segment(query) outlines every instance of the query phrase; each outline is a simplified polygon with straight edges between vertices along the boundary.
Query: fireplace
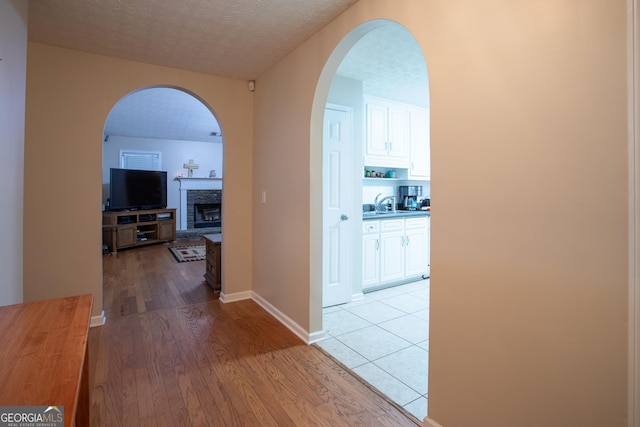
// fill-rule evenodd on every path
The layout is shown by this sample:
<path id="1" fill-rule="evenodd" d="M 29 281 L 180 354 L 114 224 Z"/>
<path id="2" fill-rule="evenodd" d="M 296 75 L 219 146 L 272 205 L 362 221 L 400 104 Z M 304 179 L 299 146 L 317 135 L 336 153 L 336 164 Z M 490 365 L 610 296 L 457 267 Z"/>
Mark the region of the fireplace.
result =
<path id="1" fill-rule="evenodd" d="M 187 229 L 214 227 L 221 227 L 222 190 L 187 190 L 186 207 Z"/>
<path id="2" fill-rule="evenodd" d="M 195 203 L 194 206 L 193 228 L 221 227 L 221 203 Z"/>
<path id="3" fill-rule="evenodd" d="M 222 203 L 222 178 L 193 178 L 177 177 L 176 179 L 180 184 L 180 197 L 179 226 L 178 230 L 185 230 L 194 229 L 194 204 L 209 204 Z"/>

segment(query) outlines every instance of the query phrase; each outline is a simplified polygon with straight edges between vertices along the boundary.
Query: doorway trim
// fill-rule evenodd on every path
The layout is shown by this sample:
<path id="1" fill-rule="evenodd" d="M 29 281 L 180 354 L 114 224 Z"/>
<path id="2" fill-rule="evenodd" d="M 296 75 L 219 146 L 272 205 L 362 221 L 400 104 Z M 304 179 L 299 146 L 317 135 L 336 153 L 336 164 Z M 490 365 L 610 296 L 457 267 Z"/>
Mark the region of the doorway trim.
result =
<path id="1" fill-rule="evenodd" d="M 326 335 L 322 329 L 323 257 L 323 157 L 323 120 L 330 87 L 334 76 L 341 62 L 355 44 L 365 35 L 371 31 L 394 21 L 384 19 L 377 19 L 360 24 L 349 31 L 337 45 L 327 59 L 318 79 L 313 100 L 310 121 L 310 157 L 309 161 L 310 185 L 310 212 L 309 285 L 309 344 L 325 339 Z"/>
<path id="2" fill-rule="evenodd" d="M 628 427 L 640 427 L 640 253 L 640 105 L 640 43 L 636 43 L 640 34 L 640 0 L 628 0 L 627 4 L 628 98 L 628 213 L 628 251 L 629 273 L 628 315 Z"/>

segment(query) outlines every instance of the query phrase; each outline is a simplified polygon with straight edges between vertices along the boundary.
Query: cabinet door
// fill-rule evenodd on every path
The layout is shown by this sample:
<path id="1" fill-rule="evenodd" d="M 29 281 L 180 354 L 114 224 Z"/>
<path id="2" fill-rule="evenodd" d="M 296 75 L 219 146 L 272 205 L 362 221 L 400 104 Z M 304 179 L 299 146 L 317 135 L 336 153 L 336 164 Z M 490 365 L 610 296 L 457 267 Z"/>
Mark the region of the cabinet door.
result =
<path id="1" fill-rule="evenodd" d="M 408 118 L 406 109 L 402 107 L 389 106 L 387 111 L 388 129 L 388 157 L 395 165 L 404 166 L 404 167 L 408 166 Z"/>
<path id="2" fill-rule="evenodd" d="M 367 102 L 366 106 L 367 124 L 367 129 L 365 153 L 366 156 L 380 157 L 384 159 L 387 155 L 387 111 L 386 107 L 372 102 Z"/>
<path id="3" fill-rule="evenodd" d="M 430 217 L 428 217 L 427 220 L 427 242 L 426 251 L 427 267 L 426 276 L 430 278 Z"/>
<path id="4" fill-rule="evenodd" d="M 383 283 L 404 279 L 404 244 L 405 238 L 403 230 L 385 232 L 380 234 L 380 282 Z"/>
<path id="5" fill-rule="evenodd" d="M 158 222 L 158 240 L 175 240 L 175 222 L 167 220 L 166 222 Z"/>
<path id="6" fill-rule="evenodd" d="M 409 178 L 426 179 L 430 179 L 430 140 L 429 109 L 410 109 L 409 116 L 410 163 L 409 174 Z"/>
<path id="7" fill-rule="evenodd" d="M 136 225 L 132 225 L 130 226 L 119 226 L 117 232 L 117 246 L 118 248 L 135 245 L 137 238 Z"/>
<path id="8" fill-rule="evenodd" d="M 363 258 L 362 287 L 364 289 L 378 284 L 380 279 L 380 248 L 379 233 L 363 234 L 363 250 L 362 254 Z"/>
<path id="9" fill-rule="evenodd" d="M 405 273 L 407 277 L 412 277 L 424 275 L 428 275 L 429 269 L 428 265 L 429 263 L 428 255 L 429 249 L 429 243 L 428 228 L 423 228 L 421 229 L 406 229 L 405 250 Z"/>

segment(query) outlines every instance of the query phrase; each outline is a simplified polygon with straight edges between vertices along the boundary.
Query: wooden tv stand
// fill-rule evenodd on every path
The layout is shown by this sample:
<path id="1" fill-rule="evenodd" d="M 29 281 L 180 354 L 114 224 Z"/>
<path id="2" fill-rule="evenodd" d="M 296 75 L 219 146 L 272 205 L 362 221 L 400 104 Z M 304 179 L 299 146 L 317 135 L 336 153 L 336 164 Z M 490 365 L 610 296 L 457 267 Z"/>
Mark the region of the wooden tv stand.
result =
<path id="1" fill-rule="evenodd" d="M 155 243 L 169 241 L 174 241 L 176 238 L 176 208 L 162 209 L 126 211 L 103 212 L 103 240 L 112 252 L 116 253 L 118 249 L 128 248 Z"/>

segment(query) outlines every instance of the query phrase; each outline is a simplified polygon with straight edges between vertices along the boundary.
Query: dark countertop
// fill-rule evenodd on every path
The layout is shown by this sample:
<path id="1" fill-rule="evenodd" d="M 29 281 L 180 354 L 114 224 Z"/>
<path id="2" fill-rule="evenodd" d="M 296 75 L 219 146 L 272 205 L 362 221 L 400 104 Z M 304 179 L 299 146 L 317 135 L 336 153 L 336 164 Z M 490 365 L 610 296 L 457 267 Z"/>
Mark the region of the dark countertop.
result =
<path id="1" fill-rule="evenodd" d="M 401 210 L 396 211 L 374 212 L 363 212 L 362 216 L 364 220 L 379 220 L 400 218 L 420 216 L 430 216 L 430 211 L 416 210 L 417 211 Z"/>

